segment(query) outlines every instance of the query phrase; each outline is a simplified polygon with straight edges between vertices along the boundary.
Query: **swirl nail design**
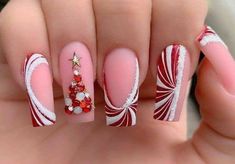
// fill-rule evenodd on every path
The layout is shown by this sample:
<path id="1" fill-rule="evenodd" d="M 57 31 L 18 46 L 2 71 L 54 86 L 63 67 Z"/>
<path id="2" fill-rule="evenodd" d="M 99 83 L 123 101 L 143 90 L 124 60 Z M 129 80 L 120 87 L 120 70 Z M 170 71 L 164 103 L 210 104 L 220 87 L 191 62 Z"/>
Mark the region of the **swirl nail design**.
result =
<path id="1" fill-rule="evenodd" d="M 155 104 L 154 118 L 159 120 L 172 121 L 175 119 L 177 105 L 179 97 L 183 75 L 186 50 L 183 46 L 179 45 L 171 45 L 166 48 L 162 53 L 157 67 L 157 84 Z"/>
<path id="2" fill-rule="evenodd" d="M 137 59 L 136 60 L 136 68 L 135 81 L 132 89 L 126 101 L 122 107 L 115 107 L 110 100 L 104 83 L 105 104 L 105 105 L 107 126 L 108 125 L 111 126 L 121 127 L 122 126 L 128 127 L 126 126 L 132 126 L 136 124 L 136 120 L 137 104 L 139 92 L 138 88 L 139 78 L 139 67 Z"/>
<path id="3" fill-rule="evenodd" d="M 224 47 L 228 48 L 227 47 L 226 45 L 223 41 L 210 26 L 205 26 L 205 28 L 200 35 L 199 34 L 198 40 L 201 45 L 201 46 L 205 46 L 209 43 L 214 42 L 218 42 L 224 45 Z"/>
<path id="4" fill-rule="evenodd" d="M 44 64 L 48 65 L 48 63 L 46 59 L 43 55 L 39 54 L 32 54 L 26 58 L 24 65 L 24 72 L 26 88 L 28 93 L 28 97 L 30 108 L 30 109 L 32 116 L 33 126 L 42 126 L 51 125 L 55 123 L 56 118 L 55 114 L 44 106 L 37 97 L 31 84 L 32 76 L 34 72 L 40 65 Z"/>

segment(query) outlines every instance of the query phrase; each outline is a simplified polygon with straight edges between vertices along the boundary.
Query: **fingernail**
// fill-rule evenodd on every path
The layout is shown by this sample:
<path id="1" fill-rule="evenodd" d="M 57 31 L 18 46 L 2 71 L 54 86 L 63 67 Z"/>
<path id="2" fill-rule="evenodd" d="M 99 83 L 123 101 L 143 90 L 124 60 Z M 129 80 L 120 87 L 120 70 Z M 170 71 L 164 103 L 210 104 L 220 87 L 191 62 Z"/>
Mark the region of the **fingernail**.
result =
<path id="1" fill-rule="evenodd" d="M 89 52 L 85 45 L 76 41 L 65 46 L 62 50 L 60 56 L 60 74 L 61 78 L 65 102 L 65 112 L 69 118 L 70 121 L 81 122 L 88 122 L 94 120 L 94 97 L 93 74 L 93 69 L 91 57 Z"/>
<path id="2" fill-rule="evenodd" d="M 230 93 L 235 94 L 235 87 L 234 83 L 235 79 L 235 70 L 234 72 L 235 67 L 235 63 L 233 58 L 226 45 L 222 40 L 211 27 L 207 26 L 205 26 L 205 27 L 201 33 L 196 40 L 199 44 L 199 47 L 209 61 L 212 65 L 215 70 L 215 71 L 221 80 L 224 86 Z"/>
<path id="3" fill-rule="evenodd" d="M 139 67 L 138 60 L 134 52 L 128 49 L 122 48 L 113 50 L 110 54 L 109 53 L 106 57 L 104 64 L 104 89 L 105 99 L 106 121 L 107 125 L 112 126 L 120 127 L 121 126 L 132 126 L 136 124 L 136 118 L 137 104 L 138 96 L 139 74 Z"/>
<path id="4" fill-rule="evenodd" d="M 156 94 L 156 100 L 155 105 L 154 118 L 158 120 L 171 121 L 178 121 L 180 117 L 181 112 L 185 95 L 187 85 L 187 81 L 189 74 L 189 64 L 188 53 L 185 47 L 181 45 L 170 45 L 163 50 L 157 64 L 157 71 Z"/>
<path id="5" fill-rule="evenodd" d="M 34 127 L 42 126 L 46 126 L 54 124 L 56 119 L 56 116 L 54 112 L 54 104 L 53 97 L 52 80 L 51 75 L 47 60 L 46 59 L 43 55 L 39 54 L 32 54 L 26 58 L 24 65 L 24 70 L 25 83 L 28 95 L 29 104 L 32 117 L 32 122 Z"/>

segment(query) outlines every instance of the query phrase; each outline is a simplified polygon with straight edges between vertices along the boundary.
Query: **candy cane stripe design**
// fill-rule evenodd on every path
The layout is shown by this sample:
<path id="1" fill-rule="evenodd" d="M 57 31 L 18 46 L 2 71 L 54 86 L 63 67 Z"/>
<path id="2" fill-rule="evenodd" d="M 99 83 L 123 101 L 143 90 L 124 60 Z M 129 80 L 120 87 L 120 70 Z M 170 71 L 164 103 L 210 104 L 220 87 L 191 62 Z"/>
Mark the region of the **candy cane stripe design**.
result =
<path id="1" fill-rule="evenodd" d="M 139 74 L 139 67 L 137 59 L 136 61 L 136 73 L 134 85 L 130 94 L 125 103 L 122 107 L 119 108 L 114 106 L 111 102 L 108 96 L 105 86 L 104 85 L 105 100 L 106 106 L 105 104 L 106 116 L 107 125 L 119 127 L 123 126 L 127 127 L 128 126 L 132 126 L 136 124 L 136 120 L 137 104 L 139 91 L 138 93 Z"/>
<path id="2" fill-rule="evenodd" d="M 24 68 L 25 82 L 28 93 L 28 96 L 31 113 L 32 117 L 32 121 L 34 126 L 40 126 L 51 125 L 55 123 L 56 118 L 55 113 L 54 113 L 49 110 L 42 104 L 40 102 L 35 95 L 31 85 L 31 81 L 32 75 L 34 71 L 38 66 L 42 64 L 47 64 L 48 66 L 48 63 L 44 56 L 40 54 L 32 54 L 32 55 L 27 57 L 25 61 Z"/>
<path id="3" fill-rule="evenodd" d="M 204 30 L 200 35 L 198 38 L 199 43 L 200 41 L 201 46 L 205 46 L 209 43 L 214 42 L 219 42 L 221 43 L 227 48 L 226 44 L 223 41 L 216 33 L 211 27 L 207 26 L 206 26 Z"/>
<path id="4" fill-rule="evenodd" d="M 183 46 L 177 45 L 171 45 L 173 46 L 169 46 L 163 51 L 158 64 L 157 71 L 157 78 L 156 101 L 155 106 L 154 117 L 155 119 L 169 121 L 173 121 L 175 117 L 176 109 L 180 91 L 182 78 L 183 78 L 184 64 L 185 60 L 186 50 Z"/>

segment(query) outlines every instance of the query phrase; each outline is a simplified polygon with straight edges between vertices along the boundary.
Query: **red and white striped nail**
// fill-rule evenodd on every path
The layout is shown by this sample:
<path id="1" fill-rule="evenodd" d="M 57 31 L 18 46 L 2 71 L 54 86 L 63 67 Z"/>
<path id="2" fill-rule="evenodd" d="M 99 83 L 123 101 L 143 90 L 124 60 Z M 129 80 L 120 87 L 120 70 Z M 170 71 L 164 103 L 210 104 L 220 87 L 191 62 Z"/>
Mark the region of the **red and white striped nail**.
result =
<path id="1" fill-rule="evenodd" d="M 171 121 L 179 121 L 180 115 L 182 108 L 186 90 L 189 73 L 189 56 L 187 51 L 185 47 L 181 45 L 176 45 L 171 45 L 165 48 L 162 53 L 157 64 L 157 73 L 156 92 L 155 107 L 154 114 L 154 118 L 158 120 Z"/>
<path id="2" fill-rule="evenodd" d="M 197 40 L 200 44 L 203 47 L 210 43 L 217 43 L 215 42 L 222 44 L 226 49 L 227 47 L 226 45 L 222 40 L 211 27 L 207 26 L 206 25 L 204 29 L 201 33 L 197 39 Z"/>
<path id="3" fill-rule="evenodd" d="M 27 89 L 29 103 L 32 117 L 32 122 L 34 127 L 51 125 L 55 123 L 56 117 L 54 110 L 53 92 L 52 87 L 52 79 L 50 71 L 47 60 L 46 59 L 43 55 L 39 54 L 32 54 L 26 58 L 24 65 L 24 70 L 23 68 L 24 73 L 26 89 Z"/>
<path id="4" fill-rule="evenodd" d="M 234 69 L 235 67 L 235 63 L 233 58 L 227 46 L 211 27 L 207 26 L 205 26 L 201 33 L 196 40 L 199 44 L 200 49 L 204 54 L 207 59 L 212 65 L 215 70 L 215 71 L 220 78 L 224 86 L 227 90 L 229 92 L 233 94 L 235 94 L 235 87 L 234 83 L 235 79 L 235 73 Z M 225 66 L 231 69 L 224 69 Z"/>
<path id="5" fill-rule="evenodd" d="M 123 48 L 119 48 L 114 50 L 106 57 L 104 65 L 104 87 L 105 101 L 106 121 L 107 125 L 112 126 L 120 127 L 122 126 L 126 127 L 128 126 L 132 126 L 136 124 L 136 116 L 138 96 L 139 74 L 139 67 L 137 58 L 134 52 L 128 49 Z"/>

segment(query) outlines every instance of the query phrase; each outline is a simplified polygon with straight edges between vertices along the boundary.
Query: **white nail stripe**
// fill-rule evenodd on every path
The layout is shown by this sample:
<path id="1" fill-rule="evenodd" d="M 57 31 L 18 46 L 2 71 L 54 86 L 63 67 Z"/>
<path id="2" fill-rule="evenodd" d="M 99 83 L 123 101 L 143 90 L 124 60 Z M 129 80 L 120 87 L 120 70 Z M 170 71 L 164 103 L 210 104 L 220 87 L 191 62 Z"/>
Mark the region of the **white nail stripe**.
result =
<path id="1" fill-rule="evenodd" d="M 173 84 L 167 82 L 164 78 L 160 70 L 158 68 L 159 76 L 157 77 L 162 77 L 164 80 L 165 81 L 169 84 L 167 85 L 169 85 L 173 88 L 171 88 L 167 86 L 162 82 L 160 78 L 157 78 L 157 85 L 165 89 L 168 89 L 170 90 L 175 87 L 171 85 Z"/>
<path id="2" fill-rule="evenodd" d="M 41 120 L 45 120 L 43 121 L 42 121 L 44 125 L 51 125 L 52 122 L 49 120 L 43 118 L 46 116 L 43 116 L 40 110 L 41 109 L 37 110 L 34 110 L 39 118 Z M 37 108 L 36 103 L 34 104 L 32 103 L 34 109 L 37 109 L 38 107 Z M 36 122 L 39 122 L 36 116 L 34 114 L 36 120 L 38 121 Z M 40 125 L 41 126 L 42 126 L 41 122 Z M 32 101 L 31 98 L 30 100 Z"/>
<path id="3" fill-rule="evenodd" d="M 38 120 L 34 113 L 35 112 L 31 112 L 33 116 L 35 121 L 36 121 L 39 126 L 43 126 Z M 32 110 L 34 109 L 29 109 Z M 31 101 L 31 100 L 30 99 L 30 101 Z M 30 106 L 30 108 L 31 108 L 31 107 Z"/>
<path id="4" fill-rule="evenodd" d="M 166 97 L 157 103 L 156 102 L 155 108 L 159 108 L 169 100 L 173 93 L 170 94 Z M 160 112 L 160 110 L 156 112 L 156 113 Z"/>
<path id="5" fill-rule="evenodd" d="M 174 94 L 175 94 L 170 108 L 171 112 L 170 113 L 169 120 L 172 121 L 175 117 L 176 110 L 179 97 L 181 86 L 182 81 L 183 77 L 184 66 L 186 53 L 186 49 L 185 48 L 181 46 L 179 54 L 178 64 L 177 71 L 178 73 L 176 77 L 176 86 L 174 90 Z"/>
<path id="6" fill-rule="evenodd" d="M 136 60 L 136 68 L 135 81 L 133 87 L 129 96 L 123 106 L 118 108 L 118 107 L 113 106 L 108 97 L 107 94 L 106 88 L 104 87 L 105 98 L 106 106 L 107 108 L 112 109 L 110 110 L 114 112 L 110 112 L 106 110 L 106 114 L 114 114 L 116 109 L 116 111 L 123 111 L 118 114 L 112 117 L 106 116 L 106 119 L 107 125 L 112 125 L 110 124 L 117 123 L 125 114 L 127 118 L 127 122 L 129 122 L 130 121 L 128 117 L 127 113 L 129 110 L 131 117 L 131 125 L 135 125 L 136 123 L 136 115 L 134 111 L 136 111 L 136 109 L 131 105 L 135 105 L 137 103 L 138 97 L 139 91 L 138 93 L 139 75 L 139 67 L 137 58 Z M 122 124 L 125 120 L 125 118 L 124 118 L 119 125 L 116 126 L 121 126 Z"/>
<path id="7" fill-rule="evenodd" d="M 113 117 L 107 117 L 109 116 L 106 117 L 108 125 L 112 124 L 116 122 L 122 118 L 126 111 L 124 109 L 121 113 Z M 129 111 L 129 108 L 128 109 Z"/>
<path id="8" fill-rule="evenodd" d="M 31 85 L 31 81 L 32 75 L 34 71 L 38 66 L 42 64 L 47 64 L 48 66 L 48 63 L 44 57 L 40 54 L 33 54 L 26 62 L 25 71 L 25 82 L 28 93 L 32 106 L 33 109 L 30 110 L 34 110 L 37 115 L 42 123 L 45 125 L 50 125 L 54 123 L 51 121 L 55 121 L 56 118 L 55 113 L 54 113 L 50 111 L 40 103 L 40 102 L 37 98 L 34 93 Z M 33 112 L 32 113 L 34 118 L 39 125 L 42 126 L 42 125 L 37 118 Z"/>
<path id="9" fill-rule="evenodd" d="M 168 70 L 172 70 L 172 65 L 170 64 L 171 62 L 171 55 L 167 55 L 167 62 L 164 62 L 165 65 L 166 63 Z M 165 53 L 170 54 L 172 53 L 172 50 L 173 46 L 169 46 L 171 47 L 166 50 L 167 52 Z M 170 73 L 170 78 L 171 84 L 175 84 L 174 83 L 173 80 L 174 82 L 173 78 L 172 73 Z"/>
<path id="10" fill-rule="evenodd" d="M 176 72 L 177 72 L 175 82 L 174 81 L 173 76 L 172 67 L 173 62 L 171 58 L 173 54 L 172 55 L 173 46 L 168 46 L 165 51 L 162 55 L 162 59 L 166 56 L 167 61 L 163 60 L 162 61 L 163 66 L 164 70 L 161 70 L 159 66 L 157 70 L 158 71 L 157 78 L 157 86 L 161 87 L 162 88 L 166 90 L 162 91 L 157 91 L 157 93 L 161 93 L 162 94 L 156 96 L 157 99 L 161 98 L 161 100 L 155 103 L 155 110 L 154 115 L 158 114 L 157 118 L 159 119 L 164 115 L 165 115 L 163 119 L 164 120 L 172 121 L 175 117 L 177 105 L 179 97 L 181 86 L 183 76 L 185 59 L 186 53 L 186 49 L 182 46 L 180 46 L 179 51 L 180 52 L 175 52 L 173 53 L 178 53 L 179 57 L 178 58 Z M 169 72 L 171 79 L 172 80 L 166 81 L 163 83 L 160 78 L 160 76 L 163 80 L 164 78 L 162 71 L 166 71 L 165 72 L 166 76 Z M 164 84 L 169 84 L 170 81 L 170 86 L 172 86 L 172 88 L 169 87 Z M 165 70 L 165 66 L 166 64 L 167 66 L 167 70 Z M 167 115 L 163 113 L 167 110 Z M 170 103 L 170 107 L 168 109 L 167 107 Z M 166 107 L 166 109 L 163 108 Z"/>
<path id="11" fill-rule="evenodd" d="M 202 39 L 200 42 L 201 46 L 203 46 L 203 47 L 207 45 L 208 43 L 217 42 L 218 42 L 224 45 L 224 47 L 228 48 L 226 44 L 224 42 L 215 32 L 209 25 L 208 27 L 207 25 L 206 30 Z"/>

